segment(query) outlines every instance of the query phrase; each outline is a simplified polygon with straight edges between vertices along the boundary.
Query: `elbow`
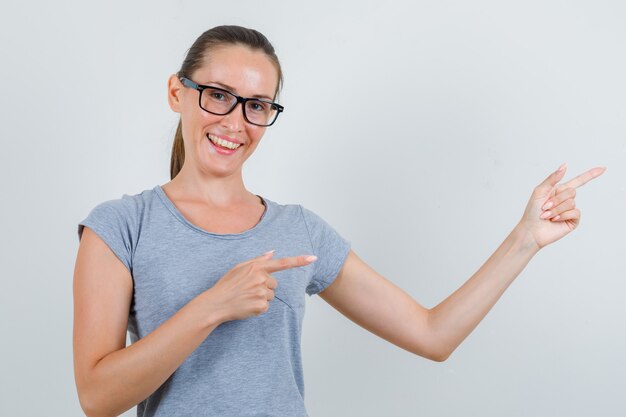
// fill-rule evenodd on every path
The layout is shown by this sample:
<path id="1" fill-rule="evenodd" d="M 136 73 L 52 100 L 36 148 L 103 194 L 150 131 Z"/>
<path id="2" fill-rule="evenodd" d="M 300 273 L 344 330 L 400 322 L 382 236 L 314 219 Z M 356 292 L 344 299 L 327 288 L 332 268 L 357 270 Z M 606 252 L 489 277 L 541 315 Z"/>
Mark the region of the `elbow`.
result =
<path id="1" fill-rule="evenodd" d="M 79 396 L 79 400 L 81 408 L 83 411 L 86 417 L 106 417 L 107 415 L 95 403 L 91 402 L 83 397 Z"/>
<path id="2" fill-rule="evenodd" d="M 122 414 L 137 404 L 130 405 L 127 398 L 119 394 L 125 394 L 125 392 L 116 381 L 112 383 L 111 378 L 103 377 L 103 371 L 97 367 L 93 367 L 88 369 L 84 368 L 79 370 L 75 373 L 75 380 L 79 402 L 82 410 L 87 417 L 116 417 Z"/>
<path id="3" fill-rule="evenodd" d="M 82 409 L 86 417 L 114 417 L 114 415 L 106 412 L 103 408 L 101 404 L 99 404 L 91 397 L 87 397 L 85 394 L 81 395 L 79 393 L 79 402 Z"/>
<path id="4" fill-rule="evenodd" d="M 80 404 L 82 409 L 86 417 L 115 417 L 120 414 L 113 413 L 107 410 L 105 410 L 102 406 L 97 404 L 84 402 L 81 399 Z"/>
<path id="5" fill-rule="evenodd" d="M 430 343 L 430 344 L 414 351 L 414 353 L 427 359 L 431 360 L 435 362 L 443 362 L 447 360 L 451 355 L 456 348 L 447 345 L 443 343 Z"/>
<path id="6" fill-rule="evenodd" d="M 451 339 L 449 332 L 447 332 L 435 323 L 433 323 L 434 319 L 433 309 L 428 311 L 426 328 L 428 329 L 422 338 L 423 342 L 422 346 L 424 347 L 422 356 L 435 362 L 444 362 L 450 357 L 458 345 L 452 337 Z"/>
<path id="7" fill-rule="evenodd" d="M 83 386 L 79 387 L 77 384 L 78 397 L 81 408 L 87 417 L 115 417 L 119 414 L 115 414 L 112 410 L 107 409 L 107 403 L 102 400 L 102 395 L 99 394 L 97 388 L 92 388 Z"/>
<path id="8" fill-rule="evenodd" d="M 431 354 L 427 357 L 430 360 L 437 362 L 443 362 L 447 360 L 450 356 L 452 352 L 450 351 L 439 351 Z"/>
<path id="9" fill-rule="evenodd" d="M 438 348 L 433 348 L 431 349 L 418 349 L 411 352 L 417 355 L 435 362 L 443 362 L 447 360 L 450 356 L 453 350 Z"/>

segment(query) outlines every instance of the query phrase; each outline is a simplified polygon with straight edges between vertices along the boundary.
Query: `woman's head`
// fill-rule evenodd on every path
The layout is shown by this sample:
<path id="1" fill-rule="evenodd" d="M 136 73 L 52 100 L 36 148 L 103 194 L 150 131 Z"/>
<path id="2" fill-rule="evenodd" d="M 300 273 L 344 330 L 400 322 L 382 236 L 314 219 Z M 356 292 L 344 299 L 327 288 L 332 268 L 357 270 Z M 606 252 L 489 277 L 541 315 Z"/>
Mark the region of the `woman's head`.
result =
<path id="1" fill-rule="evenodd" d="M 208 84 L 222 88 L 244 97 L 262 97 L 267 100 L 275 101 L 282 86 L 283 79 L 281 67 L 273 47 L 264 35 L 257 31 L 239 26 L 219 26 L 208 30 L 198 37 L 189 50 L 179 71 L 169 79 L 169 102 L 173 110 L 179 112 L 181 116 L 173 143 L 170 170 L 171 180 L 175 177 L 181 169 L 185 160 L 185 141 L 203 154 L 203 147 L 208 147 L 211 156 L 228 166 L 231 155 L 224 157 L 215 151 L 204 137 L 209 133 L 233 139 L 242 144 L 236 153 L 240 153 L 239 158 L 248 159 L 264 132 L 265 128 L 248 124 L 242 116 L 242 106 L 237 106 L 231 113 L 221 116 L 208 113 L 199 107 L 199 91 L 184 87 L 179 78 L 185 77 L 199 84 Z"/>

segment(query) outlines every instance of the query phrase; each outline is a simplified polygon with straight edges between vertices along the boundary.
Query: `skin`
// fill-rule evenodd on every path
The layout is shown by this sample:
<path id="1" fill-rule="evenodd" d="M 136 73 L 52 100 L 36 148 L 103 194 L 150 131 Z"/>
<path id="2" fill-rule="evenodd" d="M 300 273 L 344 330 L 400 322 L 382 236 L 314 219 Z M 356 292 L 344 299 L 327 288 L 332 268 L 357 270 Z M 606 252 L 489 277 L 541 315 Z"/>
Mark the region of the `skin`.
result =
<path id="1" fill-rule="evenodd" d="M 181 114 L 183 135 L 185 146 L 185 162 L 179 174 L 171 181 L 161 187 L 187 218 L 199 226 L 217 233 L 238 233 L 253 227 L 261 216 L 264 208 L 259 198 L 245 188 L 242 175 L 243 164 L 254 152 L 267 128 L 246 123 L 240 103 L 229 115 L 220 116 L 209 113 L 201 109 L 198 104 L 198 94 L 196 90 L 184 87 L 175 74 L 168 79 L 168 100 L 172 110 Z M 262 95 L 269 99 L 274 98 L 278 80 L 278 74 L 274 65 L 263 52 L 251 50 L 244 46 L 229 46 L 214 49 L 205 64 L 192 75 L 192 79 L 199 84 L 225 85 L 228 90 L 243 97 Z M 224 156 L 216 152 L 210 145 L 206 136 L 207 132 L 228 137 L 233 141 L 243 143 L 235 155 Z M 210 219 L 217 219 L 212 224 Z"/>
<path id="2" fill-rule="evenodd" d="M 444 361 L 474 329 L 536 253 L 543 247 L 560 239 L 575 229 L 580 222 L 580 210 L 575 207 L 575 189 L 604 173 L 605 168 L 594 168 L 563 184 L 559 184 L 566 170 L 565 164 L 535 188 L 520 221 L 497 249 L 472 277 L 456 291 L 435 307 L 428 309 L 422 306 L 408 294 L 376 272 L 351 251 L 335 281 L 318 295 L 347 317 L 364 328 L 386 340 L 408 351 L 435 361 Z"/>
<path id="3" fill-rule="evenodd" d="M 129 309 L 132 298 L 132 277 L 124 265 L 92 230 L 85 227 L 79 248 L 74 273 L 74 361 L 75 379 L 81 405 L 87 416 L 116 416 L 136 405 L 156 390 L 183 362 L 214 329 L 222 323 L 265 313 L 273 299 L 277 282 L 271 274 L 285 269 L 303 266 L 315 261 L 306 255 L 277 259 L 268 253 L 233 266 L 212 288 L 200 294 L 155 330 L 130 346 L 125 346 Z M 369 331 L 410 352 L 437 361 L 444 361 L 478 324 L 534 255 L 542 248 L 570 233 L 580 222 L 580 212 L 575 206 L 575 189 L 604 173 L 604 168 L 594 168 L 563 184 L 559 184 L 566 172 L 563 166 L 535 188 L 520 221 L 495 252 L 464 285 L 431 310 L 421 306 L 408 294 L 371 268 L 351 250 L 335 281 L 318 295 L 342 314 Z M 186 156 L 185 164 L 175 179 L 161 186 L 187 219 L 205 229 L 218 233 L 239 233 L 252 227 L 257 223 L 264 209 L 259 198 L 245 189 L 241 168 L 257 147 L 266 129 L 246 123 L 239 104 L 230 115 L 219 116 L 204 112 L 198 105 L 198 91 L 184 87 L 173 74 L 168 81 L 168 99 L 171 109 L 181 115 Z M 230 86 L 233 92 L 244 97 L 264 95 L 273 99 L 278 80 L 277 72 L 272 63 L 263 53 L 240 46 L 228 46 L 212 51 L 210 59 L 190 77 L 199 84 L 221 83 Z M 206 132 L 227 136 L 244 144 L 238 155 L 224 156 L 217 154 L 207 143 Z M 543 209 L 548 202 L 553 202 L 553 207 Z"/>

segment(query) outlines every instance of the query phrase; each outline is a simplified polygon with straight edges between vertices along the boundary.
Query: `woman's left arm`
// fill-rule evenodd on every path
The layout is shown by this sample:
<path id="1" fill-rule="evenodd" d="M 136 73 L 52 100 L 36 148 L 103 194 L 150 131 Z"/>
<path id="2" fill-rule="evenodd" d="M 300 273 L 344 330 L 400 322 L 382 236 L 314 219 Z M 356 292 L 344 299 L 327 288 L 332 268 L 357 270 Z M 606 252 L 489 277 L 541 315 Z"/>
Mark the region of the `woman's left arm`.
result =
<path id="1" fill-rule="evenodd" d="M 520 221 L 506 239 L 473 276 L 458 289 L 434 308 L 428 309 L 416 302 L 411 296 L 376 272 L 351 251 L 335 281 L 318 295 L 351 320 L 371 332 L 408 351 L 435 361 L 444 361 L 474 329 L 536 253 L 543 247 L 561 238 L 576 228 L 580 219 L 580 212 L 575 205 L 575 189 L 602 174 L 606 168 L 594 168 L 563 184 L 558 184 L 565 174 L 566 168 L 565 163 L 535 189 Z"/>

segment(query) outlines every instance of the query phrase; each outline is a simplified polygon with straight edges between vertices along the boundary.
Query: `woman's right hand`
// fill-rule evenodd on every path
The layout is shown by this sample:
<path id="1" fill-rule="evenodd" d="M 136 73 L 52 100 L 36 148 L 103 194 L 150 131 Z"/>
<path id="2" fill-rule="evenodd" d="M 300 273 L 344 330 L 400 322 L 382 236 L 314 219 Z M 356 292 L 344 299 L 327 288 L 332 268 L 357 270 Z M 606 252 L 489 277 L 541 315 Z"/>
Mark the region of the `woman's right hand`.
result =
<path id="1" fill-rule="evenodd" d="M 245 319 L 251 316 L 257 316 L 269 310 L 269 302 L 274 299 L 274 290 L 277 286 L 277 280 L 270 275 L 271 273 L 288 269 L 308 265 L 318 258 L 305 255 L 276 259 L 272 259 L 274 251 L 270 251 L 258 257 L 237 264 L 222 277 L 206 293 L 210 294 L 212 310 L 216 312 L 220 322 Z"/>

